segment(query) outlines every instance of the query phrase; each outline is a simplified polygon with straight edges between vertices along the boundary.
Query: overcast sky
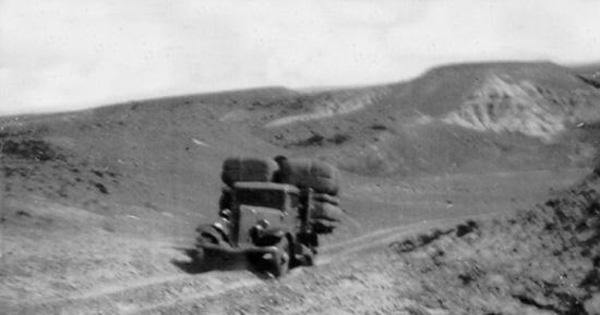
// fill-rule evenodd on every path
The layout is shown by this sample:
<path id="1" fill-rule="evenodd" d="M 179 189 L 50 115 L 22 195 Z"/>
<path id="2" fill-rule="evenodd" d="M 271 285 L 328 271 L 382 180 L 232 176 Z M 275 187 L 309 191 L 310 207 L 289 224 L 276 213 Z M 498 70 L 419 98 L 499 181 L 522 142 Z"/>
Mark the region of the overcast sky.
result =
<path id="1" fill-rule="evenodd" d="M 436 65 L 455 62 L 493 60 L 551 60 L 559 63 L 600 62 L 600 1 L 588 0 L 565 1 L 407 0 L 286 1 L 210 0 L 0 0 L 0 115 L 39 111 L 68 110 L 151 97 L 265 86 L 285 86 L 293 88 L 367 84 L 398 81 L 413 77 Z"/>

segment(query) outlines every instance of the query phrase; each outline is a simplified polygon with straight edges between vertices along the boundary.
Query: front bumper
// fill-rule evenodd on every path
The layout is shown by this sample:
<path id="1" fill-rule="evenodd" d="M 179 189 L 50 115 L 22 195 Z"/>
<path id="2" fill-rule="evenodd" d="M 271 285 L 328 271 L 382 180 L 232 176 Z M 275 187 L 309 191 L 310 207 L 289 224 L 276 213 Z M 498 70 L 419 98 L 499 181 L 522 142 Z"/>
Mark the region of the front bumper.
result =
<path id="1" fill-rule="evenodd" d="M 261 247 L 253 245 L 248 245 L 232 246 L 229 244 L 224 242 L 217 244 L 212 243 L 208 241 L 199 241 L 197 246 L 203 249 L 226 254 L 246 254 L 250 253 L 259 254 L 267 254 L 280 255 L 280 250 L 275 246 L 267 246 Z"/>

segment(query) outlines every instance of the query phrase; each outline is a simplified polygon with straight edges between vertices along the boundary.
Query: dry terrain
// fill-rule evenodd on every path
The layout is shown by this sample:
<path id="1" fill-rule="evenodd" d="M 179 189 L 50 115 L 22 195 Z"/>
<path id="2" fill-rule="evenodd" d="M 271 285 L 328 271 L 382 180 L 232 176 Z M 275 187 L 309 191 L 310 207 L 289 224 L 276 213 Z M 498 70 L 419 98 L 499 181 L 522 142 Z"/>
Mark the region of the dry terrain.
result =
<path id="1" fill-rule="evenodd" d="M 598 275 L 598 151 L 600 147 L 600 95 L 596 67 L 565 68 L 551 63 L 494 63 L 455 65 L 436 68 L 411 81 L 371 87 L 313 91 L 270 88 L 140 101 L 69 113 L 0 117 L 0 308 L 5 314 L 350 314 L 599 314 Z M 229 155 L 275 156 L 281 154 L 322 159 L 337 165 L 345 175 L 341 198 L 347 214 L 340 228 L 324 238 L 316 267 L 295 269 L 283 279 L 274 280 L 235 257 L 222 257 L 220 265 L 209 268 L 196 259 L 192 250 L 195 225 L 215 219 L 220 186 L 220 162 Z"/>

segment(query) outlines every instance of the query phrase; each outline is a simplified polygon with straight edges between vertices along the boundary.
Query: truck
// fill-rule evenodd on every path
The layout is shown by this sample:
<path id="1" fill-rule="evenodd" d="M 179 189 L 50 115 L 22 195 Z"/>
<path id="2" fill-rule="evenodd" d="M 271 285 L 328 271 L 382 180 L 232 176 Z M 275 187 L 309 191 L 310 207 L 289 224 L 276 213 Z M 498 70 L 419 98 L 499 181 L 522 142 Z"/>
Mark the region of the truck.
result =
<path id="1" fill-rule="evenodd" d="M 223 188 L 219 206 L 219 216 L 216 222 L 200 225 L 197 230 L 198 236 L 196 243 L 197 248 L 202 251 L 205 258 L 224 254 L 245 255 L 249 262 L 261 267 L 276 277 L 284 276 L 289 269 L 298 266 L 309 266 L 314 264 L 319 244 L 319 235 L 331 233 L 338 226 L 341 212 L 339 200 L 336 196 L 339 184 L 339 171 L 329 164 L 322 162 L 309 162 L 278 157 L 273 160 L 265 159 L 235 157 L 224 161 L 222 180 L 227 186 Z"/>

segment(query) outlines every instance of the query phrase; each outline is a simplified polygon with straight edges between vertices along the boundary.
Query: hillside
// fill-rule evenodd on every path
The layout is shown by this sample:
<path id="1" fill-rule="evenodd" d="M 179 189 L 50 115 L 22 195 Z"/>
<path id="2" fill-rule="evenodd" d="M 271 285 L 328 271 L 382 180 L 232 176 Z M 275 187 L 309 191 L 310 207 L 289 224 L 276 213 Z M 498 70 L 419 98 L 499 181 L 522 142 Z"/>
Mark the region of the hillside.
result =
<path id="1" fill-rule="evenodd" d="M 237 282 L 240 287 L 260 284 L 252 270 L 197 275 L 199 266 L 186 260 L 198 224 L 212 221 L 217 216 L 217 203 L 221 188 L 220 169 L 223 158 L 233 155 L 260 156 L 305 156 L 329 161 L 343 170 L 342 206 L 347 214 L 341 227 L 322 239 L 325 270 L 309 269 L 307 281 L 324 271 L 324 277 L 336 277 L 337 259 L 392 239 L 409 230 L 422 231 L 433 225 L 529 208 L 535 203 L 549 198 L 549 189 L 569 186 L 598 161 L 600 145 L 600 91 L 582 71 L 547 63 L 484 63 L 453 65 L 436 68 L 411 81 L 358 88 L 298 91 L 278 87 L 175 97 L 125 103 L 69 113 L 0 117 L 0 227 L 2 231 L 0 278 L 0 304 L 32 310 L 22 314 L 63 313 L 61 309 L 72 307 L 84 314 L 97 307 L 107 314 L 130 313 L 130 303 L 173 304 L 181 297 L 213 296 L 213 291 L 228 295 Z M 355 261 L 360 267 L 371 262 Z M 421 303 L 433 303 L 424 297 Z"/>
<path id="2" fill-rule="evenodd" d="M 434 69 L 411 81 L 380 86 L 309 92 L 300 92 L 282 88 L 270 88 L 176 97 L 134 102 L 63 114 L 5 117 L 0 119 L 4 196 L 14 198 L 34 195 L 99 212 L 110 212 L 114 205 L 127 205 L 134 212 L 176 212 L 186 220 L 198 220 L 198 215 L 213 217 L 212 209 L 220 189 L 218 169 L 223 158 L 232 154 L 274 156 L 279 154 L 311 156 L 329 161 L 345 170 L 350 185 L 359 185 L 367 175 L 369 181 L 402 179 L 408 176 L 534 170 L 588 166 L 597 158 L 600 141 L 600 91 L 580 78 L 573 70 L 549 63 L 484 63 L 446 66 Z"/>
<path id="3" fill-rule="evenodd" d="M 20 261 L 11 258 L 0 269 L 4 286 L 0 287 L 0 306 L 8 314 L 237 314 L 367 314 L 390 313 L 422 315 L 483 314 L 538 314 L 591 315 L 600 313 L 598 265 L 600 260 L 599 225 L 600 171 L 598 167 L 590 176 L 565 190 L 552 192 L 546 201 L 528 209 L 475 217 L 466 220 L 455 217 L 424 224 L 411 224 L 391 231 L 379 230 L 376 242 L 363 244 L 364 236 L 324 246 L 320 261 L 315 267 L 298 269 L 276 281 L 263 279 L 249 271 L 231 265 L 213 272 L 184 274 L 168 263 L 168 258 L 175 257 L 176 265 L 190 266 L 188 260 L 163 243 L 150 239 L 122 239 L 104 231 L 96 236 L 63 240 L 83 255 L 75 256 L 52 243 L 59 235 L 46 239 L 27 238 L 26 247 L 42 242 L 41 250 Z M 14 228 L 45 211 L 39 207 L 10 219 L 14 224 L 6 231 L 10 238 Z M 62 231 L 72 230 L 84 220 L 99 220 L 92 216 L 76 216 L 72 225 L 62 226 Z M 8 251 L 19 258 L 20 247 L 9 246 Z M 89 249 L 78 248 L 72 245 L 91 245 Z M 53 254 L 46 254 L 46 246 L 50 246 Z"/>
<path id="4" fill-rule="evenodd" d="M 600 168 L 596 168 L 594 172 L 576 185 L 564 191 L 557 192 L 548 200 L 531 209 L 519 211 L 514 214 L 492 220 L 470 221 L 447 230 L 437 230 L 392 244 L 391 248 L 403 258 L 406 274 L 413 279 L 419 279 L 420 285 L 408 289 L 405 296 L 426 309 L 443 309 L 451 314 L 600 314 L 600 280 L 598 270 L 600 251 L 599 217 L 600 213 Z"/>
<path id="5" fill-rule="evenodd" d="M 596 88 L 579 78 L 572 70 L 548 63 L 495 63 L 455 65 L 437 68 L 410 82 L 363 89 L 361 98 L 355 97 L 349 100 L 331 95 L 347 95 L 358 91 L 332 91 L 312 96 L 313 113 L 333 113 L 329 119 L 307 119 L 284 125 L 269 123 L 263 128 L 255 129 L 255 133 L 274 144 L 309 154 L 315 154 L 336 162 L 344 169 L 361 174 L 382 175 L 398 174 L 405 175 L 446 172 L 476 172 L 482 169 L 497 171 L 505 169 L 531 169 L 589 163 L 596 155 L 599 92 Z"/>

